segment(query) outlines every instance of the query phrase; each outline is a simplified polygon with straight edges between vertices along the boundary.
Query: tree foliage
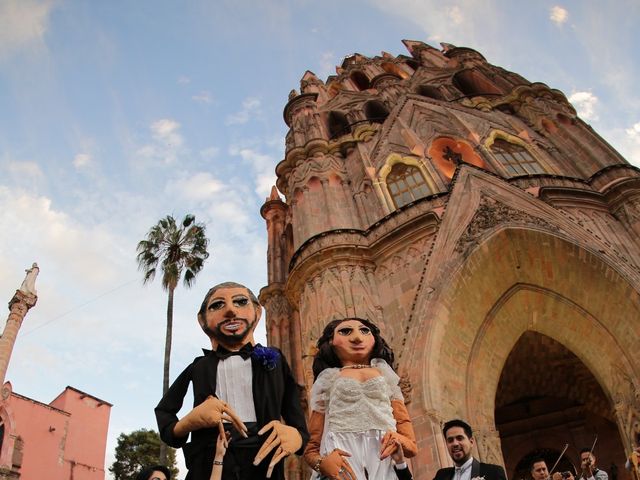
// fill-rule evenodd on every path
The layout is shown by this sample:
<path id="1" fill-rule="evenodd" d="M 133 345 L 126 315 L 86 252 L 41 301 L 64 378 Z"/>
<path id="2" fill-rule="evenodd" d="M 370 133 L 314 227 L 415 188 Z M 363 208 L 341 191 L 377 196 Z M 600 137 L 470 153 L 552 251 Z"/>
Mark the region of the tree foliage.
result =
<path id="1" fill-rule="evenodd" d="M 163 371 L 163 395 L 167 392 L 169 385 L 173 314 L 174 291 L 182 277 L 185 288 L 189 288 L 194 283 L 196 275 L 200 272 L 209 254 L 207 250 L 209 242 L 205 234 L 205 226 L 195 221 L 195 216 L 187 214 L 179 227 L 172 215 L 162 219 L 148 231 L 146 238 L 137 244 L 137 256 L 138 268 L 144 273 L 143 282 L 148 283 L 154 279 L 159 269 L 162 276 L 162 286 L 168 293 Z M 163 444 L 160 454 L 160 463 L 164 462 L 166 458 L 166 448 Z"/>
<path id="2" fill-rule="evenodd" d="M 134 480 L 138 472 L 144 467 L 159 464 L 158 460 L 160 452 L 161 441 L 157 432 L 153 430 L 139 429 L 128 434 L 124 433 L 120 434 L 117 440 L 117 445 L 115 449 L 115 462 L 109 467 L 109 471 L 114 475 L 114 480 Z M 172 473 L 172 478 L 177 478 L 178 473 L 178 469 L 176 465 L 176 450 L 169 448 L 167 454 L 167 460 L 166 464 Z"/>
<path id="3" fill-rule="evenodd" d="M 181 226 L 177 225 L 176 220 L 170 215 L 162 219 L 150 229 L 145 240 L 139 242 L 137 248 L 137 258 L 139 269 L 144 272 L 144 283 L 152 281 L 155 277 L 158 267 L 162 275 L 162 285 L 165 290 L 170 291 L 176 288 L 184 272 L 183 283 L 188 289 L 193 283 L 196 276 L 202 268 L 209 255 L 207 251 L 208 241 L 205 235 L 205 225 L 195 222 L 195 216 L 188 214 L 183 219 Z"/>

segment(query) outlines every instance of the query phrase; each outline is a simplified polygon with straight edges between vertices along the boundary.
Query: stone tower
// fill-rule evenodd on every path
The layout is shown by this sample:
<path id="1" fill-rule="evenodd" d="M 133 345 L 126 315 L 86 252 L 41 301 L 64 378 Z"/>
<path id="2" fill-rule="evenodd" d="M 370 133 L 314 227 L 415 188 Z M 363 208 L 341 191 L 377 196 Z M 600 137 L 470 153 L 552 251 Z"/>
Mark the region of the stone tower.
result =
<path id="1" fill-rule="evenodd" d="M 396 353 L 398 370 L 421 450 L 411 464 L 416 479 L 432 479 L 437 468 L 451 464 L 439 429 L 450 418 L 465 418 L 475 429 L 477 459 L 505 465 L 509 478 L 524 478 L 533 455 L 547 456 L 552 464 L 565 443 L 571 444 L 559 468 L 570 469 L 583 445 L 590 446 L 597 433 L 599 465 L 607 471 L 614 463 L 623 476 L 622 462 L 640 431 L 640 172 L 581 120 L 562 92 L 492 65 L 477 51 L 444 43 L 441 51 L 419 41 L 403 41 L 410 55 L 348 56 L 325 82 L 308 71 L 302 76 L 300 93 L 292 91 L 283 113 L 288 130 L 285 157 L 277 166 L 277 187 L 261 209 L 268 231 L 268 285 L 260 293 L 266 309 L 269 341 L 283 349 L 306 392 L 312 384 L 311 357 L 323 326 L 332 319 L 353 316 L 366 317 L 377 323 Z"/>

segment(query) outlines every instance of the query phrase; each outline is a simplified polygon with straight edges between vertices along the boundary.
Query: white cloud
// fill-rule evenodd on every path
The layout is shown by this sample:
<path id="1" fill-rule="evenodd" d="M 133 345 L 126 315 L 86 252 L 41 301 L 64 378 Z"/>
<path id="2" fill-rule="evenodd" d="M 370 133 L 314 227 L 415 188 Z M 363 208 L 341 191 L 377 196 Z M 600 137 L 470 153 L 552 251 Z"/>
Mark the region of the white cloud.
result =
<path id="1" fill-rule="evenodd" d="M 40 195 L 32 195 L 20 190 L 0 186 L 0 202 L 3 206 L 0 216 L 0 231 L 11 231 L 12 235 L 0 241 L 0 252 L 14 252 L 18 257 L 20 252 L 24 252 L 40 263 L 42 276 L 46 270 L 53 273 L 54 268 L 61 268 L 56 274 L 62 283 L 70 278 L 77 279 L 81 278 L 86 287 L 103 288 L 106 283 L 117 281 L 116 264 L 105 252 L 120 253 L 122 249 L 114 247 L 120 242 L 109 231 L 98 226 L 84 226 L 76 223 L 65 213 L 55 210 L 50 199 Z M 11 243 L 12 238 L 22 238 L 19 248 Z M 51 266 L 59 263 L 61 258 L 65 265 Z"/>
<path id="2" fill-rule="evenodd" d="M 227 242 L 229 239 L 230 227 L 233 227 L 234 233 L 238 234 L 242 232 L 245 236 L 248 230 L 254 226 L 251 224 L 252 220 L 248 214 L 248 207 L 239 199 L 230 198 L 226 200 L 220 200 L 211 205 L 209 213 L 218 229 L 223 230 L 222 236 Z M 233 249 L 233 245 L 229 245 L 229 248 Z"/>
<path id="3" fill-rule="evenodd" d="M 251 166 L 254 172 L 255 193 L 262 197 L 267 197 L 270 193 L 271 188 L 276 182 L 275 168 L 276 160 L 270 155 L 261 153 L 254 149 L 232 145 L 229 149 L 229 154 L 241 157 L 243 161 Z"/>
<path id="4" fill-rule="evenodd" d="M 0 5 L 0 58 L 9 56 L 25 48 L 37 48 L 43 45 L 44 36 L 47 30 L 50 14 L 54 4 L 52 1 L 21 0 L 1 0 Z"/>
<path id="5" fill-rule="evenodd" d="M 182 75 L 178 77 L 177 83 L 182 85 L 186 85 L 190 83 L 191 82 L 190 78 L 184 75 Z"/>
<path id="6" fill-rule="evenodd" d="M 327 52 L 323 52 L 320 59 L 320 66 L 317 74 L 319 78 L 324 79 L 330 75 L 335 74 L 335 67 L 338 61 L 335 55 L 331 50 Z"/>
<path id="7" fill-rule="evenodd" d="M 500 33 L 504 31 L 504 9 L 494 0 L 468 0 L 464 2 L 427 0 L 368 0 L 372 5 L 389 15 L 397 16 L 413 24 L 425 32 L 428 42 L 446 42 L 461 46 L 467 46 L 476 49 L 486 55 L 500 48 Z"/>
<path id="8" fill-rule="evenodd" d="M 260 114 L 260 107 L 261 103 L 259 99 L 255 97 L 248 97 L 243 101 L 241 110 L 226 117 L 225 125 L 233 125 L 246 124 L 252 116 Z"/>
<path id="9" fill-rule="evenodd" d="M 179 133 L 180 125 L 177 121 L 170 119 L 162 119 L 151 124 L 150 129 L 155 139 L 170 146 L 181 146 L 184 141 Z"/>
<path id="10" fill-rule="evenodd" d="M 636 166 L 640 166 L 640 122 L 637 122 L 629 128 L 625 129 L 626 136 L 624 140 L 624 143 L 628 152 L 628 160 Z"/>
<path id="11" fill-rule="evenodd" d="M 33 179 L 37 179 L 43 177 L 43 173 L 40 167 L 36 162 L 30 161 L 9 161 L 7 165 L 7 169 L 11 174 L 22 177 L 29 177 Z"/>
<path id="12" fill-rule="evenodd" d="M 569 16 L 568 11 L 564 8 L 560 6 L 556 5 L 550 9 L 550 20 L 554 23 L 559 26 L 567 22 Z"/>
<path id="13" fill-rule="evenodd" d="M 596 106 L 598 102 L 598 98 L 592 93 L 588 91 L 576 91 L 571 94 L 568 99 L 576 108 L 578 114 L 583 120 L 594 121 L 598 120 L 598 116 L 596 112 Z"/>
<path id="14" fill-rule="evenodd" d="M 144 145 L 138 149 L 136 153 L 141 157 L 149 159 L 158 159 L 167 164 L 174 163 L 180 153 L 184 153 L 184 140 L 180 132 L 180 125 L 176 120 L 164 118 L 156 121 L 151 124 L 149 128 L 154 142 L 149 144 Z"/>
<path id="15" fill-rule="evenodd" d="M 268 198 L 271 192 L 271 188 L 276 185 L 277 177 L 275 173 L 264 173 L 256 176 L 255 181 L 255 189 L 256 193 L 261 194 L 264 198 Z"/>
<path id="16" fill-rule="evenodd" d="M 192 100 L 196 101 L 198 103 L 212 104 L 213 100 L 211 93 L 209 91 L 203 90 L 205 91 L 202 91 L 198 94 L 192 96 Z"/>
<path id="17" fill-rule="evenodd" d="M 178 196 L 185 199 L 195 201 L 203 201 L 210 200 L 219 192 L 224 188 L 224 184 L 219 180 L 215 178 L 208 172 L 200 172 L 186 177 L 171 181 L 166 188 L 167 193 Z"/>
<path id="18" fill-rule="evenodd" d="M 640 142 L 640 122 L 634 124 L 631 128 L 626 129 L 627 134 L 632 140 Z"/>
<path id="19" fill-rule="evenodd" d="M 462 24 L 464 20 L 464 17 L 462 11 L 459 6 L 455 5 L 457 6 L 450 7 L 446 9 L 447 14 L 449 19 L 451 20 L 453 24 L 458 25 Z"/>
<path id="20" fill-rule="evenodd" d="M 76 169 L 80 169 L 85 168 L 91 165 L 92 161 L 93 160 L 91 155 L 87 153 L 79 153 L 74 157 L 73 164 Z"/>

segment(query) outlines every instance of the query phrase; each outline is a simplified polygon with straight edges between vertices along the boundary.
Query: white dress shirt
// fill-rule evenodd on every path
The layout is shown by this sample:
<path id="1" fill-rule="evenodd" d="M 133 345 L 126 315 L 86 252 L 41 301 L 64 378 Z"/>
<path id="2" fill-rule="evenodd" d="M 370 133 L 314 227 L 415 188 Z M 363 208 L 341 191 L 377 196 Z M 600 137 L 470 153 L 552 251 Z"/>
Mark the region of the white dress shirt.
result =
<path id="1" fill-rule="evenodd" d="M 227 403 L 236 413 L 242 422 L 257 422 L 254 401 L 253 402 L 252 382 L 253 378 L 252 371 L 251 358 L 245 359 L 238 355 L 233 355 L 223 360 L 219 360 L 217 368 L 216 396 Z"/>
<path id="2" fill-rule="evenodd" d="M 471 469 L 473 461 L 473 457 L 470 457 L 464 464 L 459 467 L 454 465 L 454 475 L 453 480 L 471 480 Z"/>

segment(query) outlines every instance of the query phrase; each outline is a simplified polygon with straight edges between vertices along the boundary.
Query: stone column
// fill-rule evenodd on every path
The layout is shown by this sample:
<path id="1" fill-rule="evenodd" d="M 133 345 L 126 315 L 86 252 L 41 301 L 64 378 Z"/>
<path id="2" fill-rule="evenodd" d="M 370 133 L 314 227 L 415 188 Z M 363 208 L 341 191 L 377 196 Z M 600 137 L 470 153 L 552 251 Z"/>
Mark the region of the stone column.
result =
<path id="1" fill-rule="evenodd" d="M 32 293 L 26 293 L 18 289 L 8 305 L 10 313 L 0 341 L 0 385 L 4 383 L 6 373 L 15 341 L 23 320 L 29 309 L 35 305 L 38 297 Z"/>

